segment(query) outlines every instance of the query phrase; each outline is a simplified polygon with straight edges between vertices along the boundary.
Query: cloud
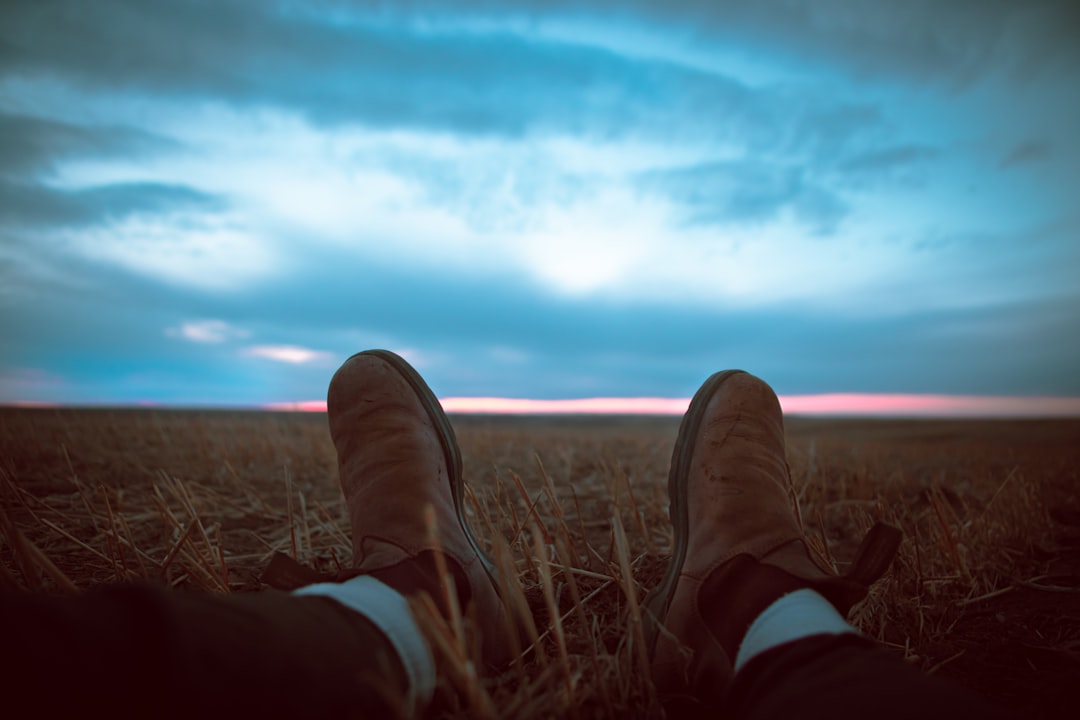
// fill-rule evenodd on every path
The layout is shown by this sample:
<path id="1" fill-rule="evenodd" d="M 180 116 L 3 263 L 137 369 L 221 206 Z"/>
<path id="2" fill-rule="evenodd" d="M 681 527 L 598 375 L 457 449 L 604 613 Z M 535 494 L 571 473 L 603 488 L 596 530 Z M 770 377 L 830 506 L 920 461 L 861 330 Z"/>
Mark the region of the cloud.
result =
<path id="1" fill-rule="evenodd" d="M 188 186 L 148 182 L 122 183 L 73 189 L 69 189 L 15 182 L 0 179 L 0 221 L 11 227 L 42 227 L 89 226 L 121 221 L 135 216 L 217 211 L 222 207 L 219 199 Z"/>
<path id="2" fill-rule="evenodd" d="M 77 24 L 55 6 L 26 5 L 9 16 L 5 72 L 10 78 L 43 77 L 82 90 L 84 95 L 151 97 L 171 102 L 174 113 L 221 98 L 238 107 L 296 113 L 315 125 L 450 132 L 467 136 L 531 137 L 586 136 L 601 141 L 614 137 L 665 136 L 675 127 L 682 142 L 745 143 L 756 149 L 774 149 L 793 142 L 828 146 L 849 139 L 842 126 L 867 121 L 864 108 L 833 105 L 813 84 L 795 83 L 750 85 L 725 68 L 705 67 L 673 57 L 619 51 L 603 41 L 617 26 L 644 27 L 681 45 L 688 33 L 680 7 L 659 17 L 647 6 L 613 14 L 600 3 L 591 14 L 557 7 L 547 21 L 519 23 L 527 7 L 476 6 L 468 3 L 429 6 L 414 15 L 349 8 L 327 17 L 299 5 L 255 6 L 243 3 L 135 3 L 103 1 Z M 585 29 L 566 38 L 544 29 L 561 19 Z M 728 18 L 721 17 L 707 32 L 722 31 Z M 227 28 L 245 27 L 242 41 Z M 787 13 L 770 13 L 774 24 L 781 22 Z M 101 50 L 123 46 L 124 53 Z M 745 37 L 735 47 L 747 48 Z"/>
<path id="3" fill-rule="evenodd" d="M 755 54 L 820 71 L 826 68 L 857 79 L 938 85 L 954 89 L 969 86 L 1003 68 L 1014 74 L 1066 73 L 1080 57 L 1075 41 L 1080 25 L 1080 12 L 1071 0 L 1044 0 L 1019 4 L 1005 0 L 963 0 L 947 3 L 925 0 L 854 4 L 841 0 L 780 0 L 746 3 L 735 0 L 674 0 L 657 5 L 646 0 L 603 3 L 606 11 L 618 10 L 618 17 L 692 29 L 687 35 L 701 46 L 730 45 L 755 48 Z M 565 8 L 574 4 L 568 1 L 554 3 L 554 8 Z M 533 8 L 553 8 L 551 3 L 533 4 Z"/>
<path id="4" fill-rule="evenodd" d="M 776 162 L 739 160 L 713 163 L 649 173 L 644 176 L 645 184 L 662 190 L 675 202 L 685 206 L 689 222 L 702 224 L 747 223 L 758 224 L 777 219 L 783 212 L 789 212 L 818 233 L 832 232 L 847 213 L 846 203 L 836 193 L 809 178 L 807 167 Z"/>
<path id="5" fill-rule="evenodd" d="M 223 343 L 229 340 L 247 338 L 252 334 L 248 331 L 234 326 L 222 320 L 210 319 L 184 322 L 178 327 L 166 328 L 166 336 L 179 338 L 198 343 L 210 343 L 214 344 Z"/>
<path id="6" fill-rule="evenodd" d="M 0 111 L 0 174 L 21 180 L 53 170 L 58 162 L 78 159 L 123 156 L 145 156 L 175 147 L 176 143 L 154 134 L 136 128 L 108 125 L 82 125 L 36 116 Z"/>
<path id="7" fill-rule="evenodd" d="M 101 288 L 80 290 L 43 287 L 32 302 L 0 296 L 0 311 L 5 319 L 4 366 L 35 367 L 66 380 L 64 389 L 41 399 L 84 402 L 155 397 L 165 402 L 258 403 L 321 397 L 337 359 L 375 345 L 406 351 L 439 395 L 553 398 L 633 396 L 688 397 L 710 372 L 740 366 L 765 378 L 781 393 L 838 392 L 1080 394 L 1075 368 L 1080 341 L 1072 331 L 1080 303 L 1075 295 L 1021 303 L 894 311 L 891 299 L 915 291 L 901 284 L 842 312 L 817 310 L 807 302 L 737 309 L 718 304 L 668 304 L 628 299 L 620 301 L 552 294 L 536 283 L 513 275 L 462 276 L 400 266 L 360 265 L 338 259 L 335 274 L 311 274 L 326 264 L 317 254 L 311 264 L 267 286 L 255 285 L 241 293 L 209 296 L 194 287 L 157 284 L 114 268 L 97 279 Z M 250 332 L 258 352 L 226 343 L 161 343 L 161 311 L 181 308 L 195 318 L 210 318 Z"/>
<path id="8" fill-rule="evenodd" d="M 77 240 L 76 251 L 99 263 L 113 264 L 164 282 L 195 287 L 206 291 L 222 293 L 234 292 L 274 274 L 278 262 L 273 251 L 243 229 L 230 226 L 229 222 L 209 219 L 178 230 L 174 224 L 160 220 L 129 222 L 82 234 Z"/>
<path id="9" fill-rule="evenodd" d="M 941 154 L 938 149 L 924 145 L 910 144 L 902 144 L 875 148 L 855 154 L 836 164 L 833 170 L 843 183 L 862 188 L 873 185 L 899 184 L 912 185 L 922 182 L 933 161 L 939 158 Z"/>
<path id="10" fill-rule="evenodd" d="M 789 78 L 799 69 L 900 82 L 963 88 L 1004 68 L 1030 73 L 1062 72 L 1078 55 L 1068 30 L 1078 29 L 1078 13 L 1065 2 L 893 2 L 855 7 L 835 0 L 772 3 L 700 2 L 568 4 L 409 3 L 407 8 L 336 5 L 330 13 L 324 5 L 101 0 L 93 13 L 68 12 L 64 3 L 11 3 L 3 13 L 1 66 L 6 76 L 59 79 L 89 91 L 206 100 L 225 97 L 238 106 L 291 108 L 316 123 L 442 129 L 456 132 L 516 136 L 539 131 L 604 136 L 646 128 L 659 133 L 676 117 L 682 134 L 721 139 L 735 126 L 743 136 L 772 137 L 779 118 L 767 109 L 793 87 L 748 87 L 727 71 L 664 54 L 661 48 L 693 46 L 702 54 L 719 47 L 782 64 Z M 651 55 L 602 41 L 621 27 L 670 39 Z"/>
<path id="11" fill-rule="evenodd" d="M 1005 169 L 1044 162 L 1052 156 L 1052 146 L 1047 141 L 1039 139 L 1030 139 L 1014 146 L 1001 158 L 998 164 L 1000 168 Z"/>
<path id="12" fill-rule="evenodd" d="M 744 366 L 782 384 L 789 393 L 822 390 L 924 392 L 1047 391 L 1068 386 L 1079 392 L 1067 359 L 1080 356 L 1080 347 L 1066 330 L 1074 320 L 1076 304 L 1058 296 L 1016 306 L 1017 299 L 942 307 L 934 300 L 908 308 L 907 297 L 937 292 L 916 278 L 836 307 L 820 308 L 805 300 L 737 308 L 718 303 L 670 302 L 551 293 L 541 284 L 507 274 L 459 276 L 412 267 L 338 262 L 336 275 L 301 267 L 262 293 L 217 303 L 224 318 L 246 313 L 253 302 L 289 344 L 323 348 L 340 358 L 371 345 L 414 348 L 443 394 L 520 396 L 523 382 L 533 397 L 555 397 L 692 393 L 700 374 L 730 366 Z M 487 352 L 495 345 L 514 349 L 513 359 Z M 315 276 L 320 280 L 320 293 L 306 292 Z M 1039 367 L 1036 373 L 1019 372 L 1020 367 Z M 312 269 L 327 264 L 312 256 Z M 949 283 L 948 276 L 927 281 Z M 1024 319 L 1041 316 L 1039 325 Z"/>
<path id="13" fill-rule="evenodd" d="M 672 105 L 735 115 L 746 111 L 746 94 L 735 82 L 660 63 L 641 67 L 612 53 L 574 44 L 532 41 L 508 32 L 442 32 L 409 24 L 385 25 L 377 17 L 351 13 L 347 23 L 337 23 L 288 5 L 275 10 L 243 3 L 160 3 L 103 2 L 90 14 L 65 13 L 62 7 L 25 4 L 6 16 L 3 64 L 7 76 L 43 76 L 63 79 L 88 89 L 203 99 L 226 97 L 242 104 L 296 109 L 316 123 L 360 123 L 377 127 L 443 128 L 468 133 L 520 135 L 530 130 L 556 128 L 612 132 L 627 124 L 656 126 L 672 113 Z M 245 27 L 242 42 L 230 28 Z"/>
<path id="14" fill-rule="evenodd" d="M 260 345 L 248 347 L 243 353 L 249 356 L 267 359 L 282 363 L 297 364 L 321 363 L 333 359 L 333 355 L 330 353 L 293 345 Z"/>

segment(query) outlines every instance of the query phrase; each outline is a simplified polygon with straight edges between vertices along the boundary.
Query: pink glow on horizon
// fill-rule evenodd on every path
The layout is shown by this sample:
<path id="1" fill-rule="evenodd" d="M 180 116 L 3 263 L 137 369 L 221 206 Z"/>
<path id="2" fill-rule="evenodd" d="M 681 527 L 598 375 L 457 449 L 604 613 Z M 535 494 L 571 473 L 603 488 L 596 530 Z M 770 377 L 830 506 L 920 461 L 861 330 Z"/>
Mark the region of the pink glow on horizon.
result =
<path id="1" fill-rule="evenodd" d="M 596 398 L 545 400 L 489 397 L 478 397 L 468 398 L 453 397 L 440 400 L 446 412 L 471 413 L 517 414 L 627 414 L 682 415 L 689 405 L 689 399 L 648 397 L 638 398 Z"/>
<path id="2" fill-rule="evenodd" d="M 1039 397 L 951 395 L 834 393 L 834 394 L 783 396 L 779 399 L 785 413 L 800 415 L 834 415 L 911 417 L 1080 417 L 1080 397 Z"/>
<path id="3" fill-rule="evenodd" d="M 310 401 L 282 402 L 270 403 L 263 406 L 264 409 L 278 411 L 315 412 L 326 412 L 327 408 L 327 404 L 325 400 L 308 400 Z"/>
<path id="4" fill-rule="evenodd" d="M 835 393 L 831 394 L 780 396 L 783 412 L 792 415 L 886 417 L 1080 417 L 1080 397 L 1034 397 Z M 626 415 L 683 415 L 691 401 L 687 398 L 594 398 L 546 400 L 519 398 L 477 397 L 448 397 L 441 400 L 442 407 L 449 413 L 480 414 L 603 414 Z M 273 403 L 263 406 L 270 410 L 313 412 L 326 412 L 326 401 L 305 401 Z"/>

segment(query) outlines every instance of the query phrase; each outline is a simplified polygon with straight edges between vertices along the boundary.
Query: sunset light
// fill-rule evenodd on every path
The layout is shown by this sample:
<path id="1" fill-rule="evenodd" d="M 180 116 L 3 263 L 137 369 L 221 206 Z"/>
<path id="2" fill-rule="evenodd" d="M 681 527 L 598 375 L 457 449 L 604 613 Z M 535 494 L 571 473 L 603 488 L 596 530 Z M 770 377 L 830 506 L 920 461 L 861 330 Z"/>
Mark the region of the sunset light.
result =
<path id="1" fill-rule="evenodd" d="M 1018 397 L 918 395 L 826 394 L 819 395 L 779 396 L 781 407 L 786 415 L 903 418 L 1029 418 L 1080 417 L 1080 397 Z M 594 398 L 551 400 L 481 397 L 448 397 L 440 400 L 444 410 L 452 414 L 509 415 L 645 415 L 678 416 L 686 412 L 690 398 Z M 264 408 L 279 411 L 326 412 L 326 401 L 302 401 L 293 403 L 285 402 L 268 404 Z"/>

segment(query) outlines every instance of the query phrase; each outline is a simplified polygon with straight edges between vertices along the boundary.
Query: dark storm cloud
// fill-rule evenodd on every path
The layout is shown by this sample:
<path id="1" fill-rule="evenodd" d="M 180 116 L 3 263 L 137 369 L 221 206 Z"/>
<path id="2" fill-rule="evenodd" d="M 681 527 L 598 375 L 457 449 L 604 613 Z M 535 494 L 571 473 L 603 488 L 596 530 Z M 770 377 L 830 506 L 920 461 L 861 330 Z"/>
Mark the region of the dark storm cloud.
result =
<path id="1" fill-rule="evenodd" d="M 1007 0 L 963 0 L 948 3 L 926 0 L 892 3 L 852 3 L 841 0 L 808 0 L 782 3 L 694 2 L 676 0 L 676 5 L 712 20 L 710 28 L 724 28 L 733 35 L 751 35 L 771 48 L 800 57 L 820 58 L 853 75 L 876 75 L 957 86 L 966 85 L 1002 66 L 1018 71 L 1041 70 L 1068 56 L 1077 57 L 1074 40 L 1080 27 L 1080 13 L 1070 0 L 1018 3 Z"/>
<path id="2" fill-rule="evenodd" d="M 228 2 L 124 2 L 108 0 L 87 11 L 77 3 L 26 3 L 5 13 L 3 73 L 11 77 L 54 78 L 97 92 L 130 92 L 160 98 L 225 99 L 237 107 L 275 107 L 296 111 L 318 124 L 361 124 L 374 127 L 418 128 L 510 136 L 551 132 L 607 137 L 646 132 L 662 137 L 676 131 L 681 139 L 735 139 L 753 148 L 805 150 L 816 158 L 828 158 L 881 124 L 880 111 L 872 105 L 844 105 L 810 90 L 778 85 L 751 88 L 729 76 L 643 56 L 629 56 L 591 45 L 524 36 L 509 30 L 479 32 L 462 25 L 459 13 L 491 9 L 495 18 L 513 19 L 523 11 L 520 5 L 483 8 L 470 3 L 424 6 L 431 22 L 388 22 L 376 11 L 364 22 L 336 22 L 297 6 Z M 661 27 L 704 18 L 700 32 L 739 50 L 755 43 L 758 31 L 798 25 L 785 12 L 766 15 L 729 5 L 715 11 L 692 3 L 668 8 L 656 20 Z M 595 22 L 648 19 L 656 10 L 650 5 L 629 9 L 598 4 L 588 15 Z M 811 11 L 798 4 L 791 11 L 798 17 Z M 398 13 L 393 5 L 382 10 L 387 17 Z M 747 37 L 723 39 L 745 30 Z"/>
<path id="3" fill-rule="evenodd" d="M 1010 149 L 999 161 L 999 168 L 1006 169 L 1026 165 L 1036 164 L 1044 161 L 1052 157 L 1052 146 L 1046 141 L 1033 139 L 1018 144 Z"/>
<path id="4" fill-rule="evenodd" d="M 0 13 L 0 66 L 7 77 L 56 78 L 95 91 L 128 91 L 152 96 L 203 99 L 226 98 L 235 105 L 281 107 L 298 111 L 317 123 L 357 123 L 380 127 L 446 128 L 457 132 L 517 135 L 532 131 L 610 134 L 645 129 L 663 133 L 675 117 L 682 136 L 722 137 L 730 133 L 775 144 L 787 137 L 785 117 L 792 104 L 785 88 L 748 88 L 728 77 L 579 44 L 536 39 L 507 30 L 481 32 L 462 25 L 461 17 L 527 18 L 559 13 L 601 24 L 624 22 L 672 28 L 706 46 L 769 53 L 790 63 L 821 63 L 844 72 L 879 74 L 905 82 L 963 84 L 1004 67 L 1034 72 L 1080 56 L 1072 40 L 1080 34 L 1080 11 L 1066 3 L 962 2 L 934 3 L 758 2 L 572 3 L 411 3 L 378 7 L 329 2 L 314 6 L 244 2 L 184 2 L 103 0 L 90 6 L 75 2 L 9 2 Z M 367 10 L 366 21 L 337 21 L 316 9 L 353 7 Z M 831 123 L 825 116 L 803 122 L 805 128 Z"/>
<path id="5" fill-rule="evenodd" d="M 2 68 L 7 76 L 60 78 L 94 91 L 130 91 L 159 97 L 224 98 L 237 105 L 282 107 L 297 110 L 318 123 L 360 123 L 372 126 L 442 128 L 460 132 L 517 135 L 530 130 L 620 132 L 632 127 L 659 127 L 680 111 L 690 123 L 682 131 L 711 135 L 718 131 L 708 116 L 724 115 L 725 122 L 753 126 L 754 97 L 735 81 L 660 62 L 633 62 L 609 52 L 579 45 L 532 41 L 508 33 L 424 32 L 400 26 L 338 25 L 321 18 L 260 3 L 101 2 L 91 10 L 79 3 L 25 3 L 4 12 Z"/>
<path id="6" fill-rule="evenodd" d="M 0 223 L 9 228 L 90 226 L 123 219 L 133 215 L 162 214 L 178 211 L 213 211 L 224 206 L 220 199 L 192 188 L 178 185 L 144 182 L 112 184 L 74 190 L 58 189 L 42 185 L 14 182 L 0 179 Z"/>
<path id="7" fill-rule="evenodd" d="M 136 128 L 107 125 L 83 125 L 30 115 L 0 112 L 0 222 L 9 232 L 21 228 L 66 227 L 95 225 L 135 215 L 194 210 L 208 211 L 221 208 L 221 200 L 194 188 L 175 184 L 148 182 L 115 183 L 79 188 L 59 187 L 49 184 L 53 171 L 60 165 L 73 161 L 110 158 L 145 158 L 179 147 L 177 142 Z"/>
<path id="8" fill-rule="evenodd" d="M 21 178 L 51 171 L 58 162 L 80 159 L 116 156 L 137 157 L 176 147 L 176 142 L 139 129 L 113 126 L 82 125 L 29 115 L 0 112 L 0 174 Z"/>
<path id="9" fill-rule="evenodd" d="M 571 0 L 536 0 L 528 3 L 514 3 L 515 13 L 530 7 L 533 17 L 562 12 L 576 17 L 610 23 L 621 20 L 681 26 L 702 44 L 726 43 L 736 47 L 752 47 L 759 53 L 805 62 L 820 63 L 856 77 L 882 77 L 908 82 L 941 84 L 958 89 L 1002 68 L 1024 76 L 1048 71 L 1067 71 L 1080 57 L 1080 6 L 1072 0 L 950 0 L 913 0 L 857 3 L 844 0 L 666 0 L 662 3 L 645 0 L 596 0 L 585 5 Z M 448 3 L 434 0 L 404 4 L 410 13 L 421 7 L 436 17 L 453 12 L 499 13 L 507 5 L 499 0 L 476 0 Z"/>

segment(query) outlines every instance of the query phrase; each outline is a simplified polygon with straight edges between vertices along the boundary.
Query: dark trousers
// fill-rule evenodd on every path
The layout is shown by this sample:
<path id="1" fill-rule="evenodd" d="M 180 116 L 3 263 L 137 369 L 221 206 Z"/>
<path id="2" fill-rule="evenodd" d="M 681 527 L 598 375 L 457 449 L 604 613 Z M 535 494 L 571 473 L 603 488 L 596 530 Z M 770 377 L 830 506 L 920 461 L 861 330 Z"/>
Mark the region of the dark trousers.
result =
<path id="1" fill-rule="evenodd" d="M 981 697 L 959 686 L 924 674 L 869 640 L 851 634 L 813 636 L 773 648 L 755 657 L 738 673 L 728 695 L 726 716 L 748 720 L 822 718 L 847 718 L 863 720 L 929 720 L 939 718 L 1004 718 L 1010 716 Z"/>
<path id="2" fill-rule="evenodd" d="M 112 586 L 72 598 L 0 593 L 0 655 L 5 666 L 0 678 L 6 717 L 66 717 L 102 714 L 112 717 L 180 718 L 236 717 L 390 717 L 394 706 L 387 698 L 400 697 L 405 682 L 403 668 L 379 630 L 363 617 L 326 598 L 293 596 L 273 591 L 222 597 L 165 590 L 147 586 Z M 920 673 L 866 639 L 848 636 L 814 636 L 773 649 L 753 659 L 736 678 L 730 690 L 725 716 L 750 719 L 835 718 L 882 720 L 1005 716 L 972 693 Z"/>
<path id="3" fill-rule="evenodd" d="M 0 592 L 0 709 L 0 714 L 9 717 L 241 718 L 246 717 L 394 717 L 386 696 L 400 698 L 405 681 L 403 668 L 380 631 L 362 616 L 329 599 L 309 596 L 295 597 L 275 591 L 228 596 L 172 591 L 144 585 L 119 585 L 96 590 L 75 598 Z"/>

